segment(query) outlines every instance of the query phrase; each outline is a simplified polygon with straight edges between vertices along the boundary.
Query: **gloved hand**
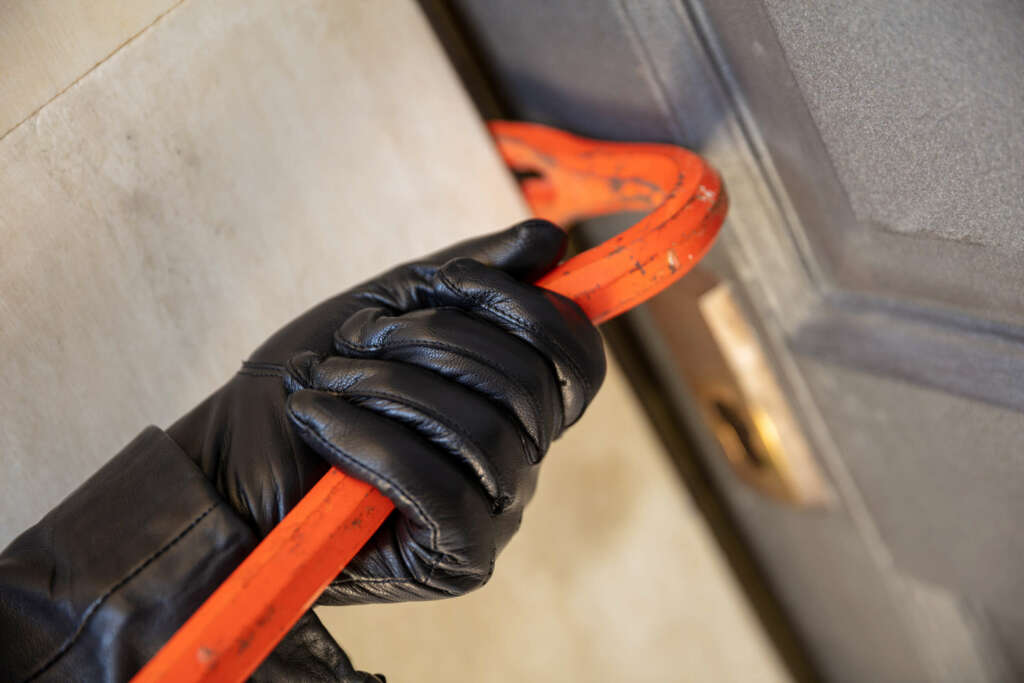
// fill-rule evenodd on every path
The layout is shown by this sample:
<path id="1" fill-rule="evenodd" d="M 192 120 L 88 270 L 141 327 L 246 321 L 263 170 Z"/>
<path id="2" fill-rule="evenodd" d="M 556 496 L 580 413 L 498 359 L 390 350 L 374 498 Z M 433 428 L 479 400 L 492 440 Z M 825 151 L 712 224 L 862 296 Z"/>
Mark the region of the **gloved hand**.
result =
<path id="1" fill-rule="evenodd" d="M 321 603 L 338 604 L 436 598 L 461 594 L 488 581 L 497 555 L 518 528 L 524 508 L 534 491 L 539 463 L 551 442 L 581 415 L 604 379 L 605 364 L 600 336 L 578 306 L 566 298 L 527 284 L 555 265 L 564 249 L 565 233 L 546 221 L 530 220 L 497 234 L 462 243 L 432 256 L 399 267 L 320 304 L 279 331 L 254 353 L 232 380 L 167 431 L 232 506 L 261 536 L 267 534 L 332 465 L 375 486 L 395 503 L 397 509 L 326 592 Z"/>

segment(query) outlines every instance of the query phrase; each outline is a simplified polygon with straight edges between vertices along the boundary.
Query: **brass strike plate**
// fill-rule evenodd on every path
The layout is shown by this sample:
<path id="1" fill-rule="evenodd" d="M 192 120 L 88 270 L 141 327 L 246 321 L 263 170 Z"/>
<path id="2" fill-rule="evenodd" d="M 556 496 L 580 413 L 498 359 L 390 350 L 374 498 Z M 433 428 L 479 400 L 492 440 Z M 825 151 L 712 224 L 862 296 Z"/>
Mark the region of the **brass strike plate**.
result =
<path id="1" fill-rule="evenodd" d="M 657 326 L 664 337 L 677 367 L 696 398 L 705 421 L 733 470 L 742 481 L 771 498 L 800 506 L 818 506 L 827 503 L 831 495 L 805 436 L 755 330 L 746 317 L 730 286 L 719 281 L 709 269 L 698 267 L 678 284 L 648 303 Z"/>

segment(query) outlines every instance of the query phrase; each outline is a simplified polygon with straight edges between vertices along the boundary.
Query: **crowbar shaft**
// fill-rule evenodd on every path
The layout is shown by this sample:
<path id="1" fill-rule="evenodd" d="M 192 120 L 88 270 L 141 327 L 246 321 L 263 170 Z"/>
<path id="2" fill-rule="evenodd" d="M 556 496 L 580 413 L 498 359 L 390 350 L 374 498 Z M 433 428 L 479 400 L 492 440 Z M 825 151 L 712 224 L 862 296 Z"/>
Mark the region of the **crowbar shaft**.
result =
<path id="1" fill-rule="evenodd" d="M 578 137 L 542 125 L 494 120 L 488 126 L 507 165 L 520 176 L 521 189 L 533 213 L 565 227 L 586 218 L 624 211 L 650 212 L 625 232 L 556 266 L 534 284 L 572 298 L 597 325 L 641 303 L 684 275 L 710 248 L 725 218 L 729 200 L 717 172 L 695 153 L 673 145 L 602 142 Z M 332 468 L 231 574 L 133 679 L 133 683 L 234 683 L 246 680 L 391 513 L 393 504 L 371 486 Z"/>

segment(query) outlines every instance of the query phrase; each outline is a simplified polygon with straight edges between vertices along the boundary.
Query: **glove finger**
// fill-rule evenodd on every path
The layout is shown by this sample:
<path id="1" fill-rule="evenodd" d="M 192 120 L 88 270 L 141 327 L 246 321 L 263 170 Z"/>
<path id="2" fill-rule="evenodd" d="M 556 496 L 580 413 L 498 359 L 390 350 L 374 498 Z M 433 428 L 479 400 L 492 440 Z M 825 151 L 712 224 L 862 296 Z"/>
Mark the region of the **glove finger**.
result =
<path id="1" fill-rule="evenodd" d="M 538 461 L 564 423 L 560 387 L 549 363 L 529 345 L 494 325 L 455 308 L 426 309 L 397 316 L 388 315 L 386 309 L 372 308 L 355 313 L 335 334 L 335 349 L 342 356 L 398 361 L 430 370 L 472 389 L 499 404 L 515 416 L 519 426 L 531 439 Z"/>
<path id="2" fill-rule="evenodd" d="M 327 392 L 303 389 L 289 396 L 286 411 L 303 440 L 324 459 L 345 473 L 371 484 L 392 501 L 407 523 L 413 542 L 402 548 L 404 564 L 415 572 L 419 567 L 425 575 L 418 578 L 426 582 L 431 572 L 443 562 L 471 572 L 474 567 L 488 567 L 496 552 L 491 526 L 491 502 L 483 490 L 462 467 L 416 432 L 402 424 Z M 428 558 L 413 556 L 416 547 L 429 550 Z"/>
<path id="3" fill-rule="evenodd" d="M 569 426 L 580 417 L 602 383 L 606 367 L 601 336 L 582 310 L 575 302 L 563 296 L 514 279 L 507 274 L 468 259 L 457 259 L 446 264 L 434 275 L 430 305 L 457 307 L 497 326 L 535 348 L 553 367 L 561 389 L 565 426 Z"/>
<path id="4" fill-rule="evenodd" d="M 431 293 L 438 270 L 453 259 L 471 259 L 485 267 L 506 273 L 509 278 L 530 281 L 539 277 L 556 265 L 565 247 L 567 235 L 553 223 L 540 219 L 530 219 L 500 232 L 468 240 L 418 260 L 401 265 L 381 276 L 356 287 L 343 297 L 349 304 L 349 314 L 366 307 L 385 307 L 396 313 L 406 312 L 431 307 Z"/>
<path id="5" fill-rule="evenodd" d="M 523 507 L 532 493 L 532 465 L 537 459 L 535 447 L 518 427 L 514 418 L 499 406 L 477 392 L 427 370 L 387 361 L 331 357 L 321 362 L 307 363 L 303 354 L 294 370 L 309 388 L 334 393 L 361 407 L 406 426 L 463 466 L 486 492 L 491 501 L 492 513 L 497 514 L 514 505 Z"/>
<path id="6" fill-rule="evenodd" d="M 515 278 L 526 281 L 532 281 L 547 273 L 558 263 L 566 248 L 567 235 L 561 228 L 547 220 L 535 218 L 523 221 L 505 230 L 464 241 L 435 253 L 421 261 L 438 268 L 454 258 L 469 258 L 485 265 L 505 271 Z"/>
<path id="7" fill-rule="evenodd" d="M 473 258 L 482 263 L 505 271 L 515 278 L 533 280 L 547 272 L 559 261 L 566 244 L 566 234 L 553 223 L 539 219 L 530 219 L 500 232 L 464 241 L 434 254 L 396 268 L 323 302 L 277 332 L 252 354 L 250 361 L 283 365 L 296 349 L 309 349 L 325 355 L 331 347 L 332 335 L 339 324 L 357 311 L 368 306 L 383 306 L 396 311 L 407 311 L 426 307 L 422 295 L 429 288 L 428 283 L 439 268 L 453 258 Z"/>
<path id="8" fill-rule="evenodd" d="M 440 555 L 422 550 L 415 538 L 416 531 L 405 518 L 397 514 L 389 517 L 374 535 L 348 564 L 317 600 L 318 605 L 341 606 L 355 604 L 388 603 L 446 598 L 462 595 L 485 584 L 491 576 L 494 568 L 493 558 L 501 548 L 496 546 L 494 556 L 487 558 L 481 554 L 481 561 L 474 565 L 454 555 Z M 494 538 L 509 539 L 519 526 L 522 514 L 502 516 L 494 520 L 495 527 L 501 527 Z"/>

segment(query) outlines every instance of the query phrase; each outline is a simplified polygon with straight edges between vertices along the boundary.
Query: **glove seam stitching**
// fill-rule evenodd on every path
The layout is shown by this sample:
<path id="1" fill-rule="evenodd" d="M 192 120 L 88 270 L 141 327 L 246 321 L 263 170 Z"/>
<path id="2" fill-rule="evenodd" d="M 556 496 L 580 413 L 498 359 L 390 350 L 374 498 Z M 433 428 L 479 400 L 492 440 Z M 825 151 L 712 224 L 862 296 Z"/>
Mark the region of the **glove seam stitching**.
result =
<path id="1" fill-rule="evenodd" d="M 389 586 L 400 585 L 407 588 L 417 586 L 421 587 L 425 586 L 448 597 L 459 597 L 464 594 L 454 590 L 450 590 L 442 587 L 421 582 L 413 578 L 385 577 L 354 577 L 343 579 L 337 579 L 331 583 L 331 588 L 338 588 L 351 585 L 357 586 L 361 584 L 371 584 L 378 585 L 385 584 Z M 432 567 L 427 580 L 431 579 L 433 575 L 433 567 Z"/>
<path id="2" fill-rule="evenodd" d="M 276 423 L 279 429 L 282 440 L 286 445 L 294 473 L 295 481 L 300 482 L 302 481 L 299 464 L 299 458 L 294 446 L 292 439 L 293 434 L 291 430 L 290 421 L 285 411 L 278 412 Z M 285 391 L 287 393 L 286 387 L 282 387 Z M 287 509 L 283 513 L 287 515 Z M 282 520 L 278 520 L 278 524 Z"/>
<path id="3" fill-rule="evenodd" d="M 243 368 L 236 373 L 240 375 L 262 378 L 279 378 L 282 376 L 280 372 Z"/>
<path id="4" fill-rule="evenodd" d="M 534 333 L 555 346 L 562 354 L 566 362 L 576 374 L 579 380 L 583 384 L 586 396 L 591 395 L 590 384 L 586 376 L 562 344 L 532 323 L 524 323 L 489 305 L 478 296 L 467 292 L 451 280 L 446 273 L 439 271 L 437 275 L 441 282 L 449 287 L 459 294 L 473 302 L 481 308 L 516 328 Z"/>
<path id="5" fill-rule="evenodd" d="M 152 563 L 181 540 L 218 506 L 221 502 L 215 502 L 201 513 L 176 536 L 164 546 L 155 552 L 91 603 L 85 611 L 79 624 L 75 631 L 60 647 L 51 657 L 25 679 L 26 683 L 35 679 L 42 675 L 72 648 L 84 632 L 89 621 L 96 614 L 107 599 L 146 569 Z"/>
<path id="6" fill-rule="evenodd" d="M 441 562 L 449 555 L 440 549 L 438 541 L 440 530 L 436 522 L 422 507 L 416 499 L 408 494 L 401 485 L 386 475 L 371 468 L 358 461 L 333 444 L 298 416 L 292 413 L 296 421 L 303 430 L 329 450 L 360 469 L 375 475 L 392 485 L 419 513 L 428 523 L 431 529 L 431 549 L 438 555 L 429 562 L 426 578 L 423 583 L 436 590 L 443 590 L 431 585 L 434 574 Z M 417 579 L 411 579 L 410 583 L 417 583 Z"/>
<path id="7" fill-rule="evenodd" d="M 456 432 L 470 444 L 479 451 L 481 455 L 486 456 L 486 452 L 473 437 L 466 436 L 469 432 L 459 421 L 445 417 L 420 402 L 386 391 L 359 390 L 342 394 L 334 394 L 342 398 L 346 398 L 356 396 L 360 397 L 390 399 L 400 404 L 420 410 L 428 417 L 451 430 Z M 522 453 L 527 463 L 531 462 L 528 454 L 524 449 Z M 503 492 L 499 491 L 492 501 L 492 503 L 501 497 Z M 520 447 L 524 446 L 520 435 Z M 429 437 L 425 437 L 429 442 L 434 443 Z M 498 479 L 496 475 L 494 480 L 498 485 Z M 490 458 L 485 459 L 490 463 Z"/>
<path id="8" fill-rule="evenodd" d="M 506 380 L 515 386 L 526 399 L 538 420 L 545 414 L 531 391 L 501 364 L 493 361 L 481 355 L 470 352 L 460 347 L 442 342 L 425 342 L 409 341 L 386 344 L 360 344 L 346 340 L 336 339 L 336 347 L 339 343 L 344 349 L 360 353 L 372 353 L 389 349 L 416 348 L 421 347 L 447 351 L 469 358 L 497 372 Z M 536 438 L 522 425 L 522 421 L 514 412 L 503 406 L 503 410 L 507 410 L 513 414 L 521 429 L 540 452 L 544 450 Z M 492 397 L 480 392 L 485 397 L 493 401 Z M 532 457 L 527 459 L 533 461 Z"/>
<path id="9" fill-rule="evenodd" d="M 438 540 L 439 530 L 436 523 L 413 497 L 408 494 L 400 484 L 386 475 L 363 464 L 339 448 L 324 437 L 316 430 L 292 411 L 289 411 L 297 423 L 301 425 L 302 429 L 329 450 L 360 469 L 380 478 L 387 482 L 399 492 L 403 498 L 410 502 L 423 518 L 429 523 L 431 530 L 431 543 L 434 549 L 438 547 Z M 440 558 L 432 561 L 432 568 L 440 562 Z"/>
<path id="10" fill-rule="evenodd" d="M 248 369 L 272 371 L 283 371 L 285 366 L 282 364 L 270 362 L 246 360 L 242 362 L 242 369 L 244 370 Z"/>
<path id="11" fill-rule="evenodd" d="M 401 311 L 401 308 L 397 306 L 393 296 L 386 292 L 383 293 L 369 289 L 362 289 L 351 292 L 350 296 L 359 301 L 367 300 L 382 307 L 394 312 Z M 386 273 L 381 279 L 386 278 L 389 273 Z"/>

